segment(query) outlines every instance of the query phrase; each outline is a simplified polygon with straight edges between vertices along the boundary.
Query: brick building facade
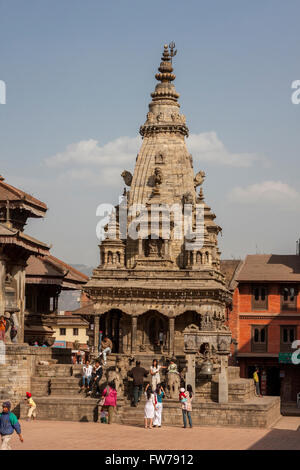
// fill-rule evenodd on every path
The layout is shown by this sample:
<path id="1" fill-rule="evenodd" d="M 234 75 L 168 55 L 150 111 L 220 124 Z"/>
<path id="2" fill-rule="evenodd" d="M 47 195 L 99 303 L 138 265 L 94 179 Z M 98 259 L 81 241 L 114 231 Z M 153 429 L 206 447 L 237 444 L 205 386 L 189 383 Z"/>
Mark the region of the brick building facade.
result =
<path id="1" fill-rule="evenodd" d="M 295 401 L 300 390 L 300 366 L 293 364 L 291 360 L 293 352 L 292 343 L 300 337 L 300 298 L 299 294 L 300 276 L 300 255 L 248 255 L 244 262 L 239 262 L 231 282 L 231 287 L 233 291 L 233 303 L 228 322 L 236 345 L 232 344 L 232 361 L 241 366 L 241 377 L 251 377 L 255 366 L 259 366 L 261 387 L 264 394 L 269 395 L 280 395 L 283 403 Z"/>

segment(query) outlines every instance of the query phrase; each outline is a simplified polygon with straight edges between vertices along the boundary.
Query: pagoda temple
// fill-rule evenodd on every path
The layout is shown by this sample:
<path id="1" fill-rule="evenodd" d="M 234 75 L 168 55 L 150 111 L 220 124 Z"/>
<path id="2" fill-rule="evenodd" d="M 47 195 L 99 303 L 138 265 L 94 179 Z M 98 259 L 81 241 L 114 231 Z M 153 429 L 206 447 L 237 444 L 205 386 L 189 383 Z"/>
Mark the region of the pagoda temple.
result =
<path id="1" fill-rule="evenodd" d="M 50 254 L 50 247 L 44 243 L 23 232 L 29 218 L 44 218 L 47 211 L 47 205 L 27 193 L 7 183 L 4 178 L 0 175 L 0 315 L 4 315 L 6 319 L 6 343 L 36 343 L 49 346 L 54 343 L 59 294 L 63 290 L 78 290 L 89 279 L 85 275 Z"/>

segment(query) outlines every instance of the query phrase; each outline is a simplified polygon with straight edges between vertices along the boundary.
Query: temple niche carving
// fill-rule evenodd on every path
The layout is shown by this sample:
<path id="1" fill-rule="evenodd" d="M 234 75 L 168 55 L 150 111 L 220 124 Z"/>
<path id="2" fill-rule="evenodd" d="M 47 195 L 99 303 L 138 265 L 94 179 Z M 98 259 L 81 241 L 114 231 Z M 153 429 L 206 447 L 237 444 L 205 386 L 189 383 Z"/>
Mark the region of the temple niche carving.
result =
<path id="1" fill-rule="evenodd" d="M 184 355 L 187 348 L 199 354 L 197 361 L 201 360 L 203 345 L 208 344 L 212 354 L 226 356 L 231 335 L 225 328 L 225 313 L 231 301 L 231 295 L 227 288 L 224 276 L 220 270 L 220 252 L 218 248 L 218 235 L 221 229 L 215 222 L 215 215 L 204 201 L 203 186 L 205 175 L 204 170 L 194 174 L 192 157 L 188 151 L 185 140 L 189 133 L 185 117 L 180 111 L 179 96 L 173 83 L 175 79 L 172 62 L 172 47 L 164 46 L 162 58 L 156 77 L 157 81 L 145 122 L 139 129 L 143 140 L 135 162 L 134 172 L 123 171 L 122 176 L 130 190 L 126 192 L 127 214 L 125 219 L 128 229 L 133 219 L 129 210 L 136 205 L 144 206 L 147 219 L 139 222 L 143 229 L 143 237 L 131 237 L 130 232 L 125 237 L 121 235 L 121 205 L 117 205 L 112 219 L 107 228 L 107 236 L 100 245 L 100 264 L 84 289 L 94 306 L 96 331 L 100 329 L 112 339 L 115 353 L 137 357 L 141 355 L 177 357 Z M 190 204 L 192 212 L 192 230 L 195 235 L 194 240 L 187 240 L 187 235 L 178 236 L 178 218 L 183 222 L 184 215 L 183 204 Z M 196 204 L 201 206 L 203 213 L 203 223 L 201 229 L 202 243 L 197 243 Z M 179 205 L 179 216 L 164 214 L 164 206 Z M 178 387 L 178 377 L 174 377 L 174 386 Z M 196 192 L 200 185 L 200 193 Z"/>

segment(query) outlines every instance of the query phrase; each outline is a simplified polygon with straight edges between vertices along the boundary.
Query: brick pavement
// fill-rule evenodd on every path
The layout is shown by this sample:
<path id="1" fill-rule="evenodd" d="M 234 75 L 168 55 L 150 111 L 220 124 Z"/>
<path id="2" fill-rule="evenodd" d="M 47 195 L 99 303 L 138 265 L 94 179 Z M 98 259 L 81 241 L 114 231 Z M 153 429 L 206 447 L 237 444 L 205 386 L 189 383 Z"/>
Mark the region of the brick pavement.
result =
<path id="1" fill-rule="evenodd" d="M 242 449 L 300 449 L 300 432 L 298 428 L 300 424 L 300 417 L 282 417 L 278 423 L 271 429 L 247 428 L 198 427 L 183 429 L 179 427 L 163 427 L 159 429 L 147 430 L 142 427 L 134 427 L 115 424 L 109 425 L 97 423 L 92 423 L 45 421 L 37 421 L 29 423 L 21 420 L 22 432 L 25 441 L 22 445 L 15 434 L 11 442 L 13 449 L 35 450 L 84 449 L 97 449 L 118 450 L 127 449 L 131 450 L 172 449 L 176 450 L 197 449 L 217 450 L 224 449 Z"/>

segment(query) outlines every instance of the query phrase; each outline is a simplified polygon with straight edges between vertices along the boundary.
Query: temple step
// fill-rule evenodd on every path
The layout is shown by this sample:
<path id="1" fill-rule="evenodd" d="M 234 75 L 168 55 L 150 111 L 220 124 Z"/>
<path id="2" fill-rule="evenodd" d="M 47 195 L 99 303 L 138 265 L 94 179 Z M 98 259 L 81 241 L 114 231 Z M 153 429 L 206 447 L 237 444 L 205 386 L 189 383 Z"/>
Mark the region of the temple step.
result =
<path id="1" fill-rule="evenodd" d="M 55 377 L 51 379 L 51 396 L 77 396 L 78 398 L 80 387 L 80 379 L 79 379 L 75 377 Z"/>

